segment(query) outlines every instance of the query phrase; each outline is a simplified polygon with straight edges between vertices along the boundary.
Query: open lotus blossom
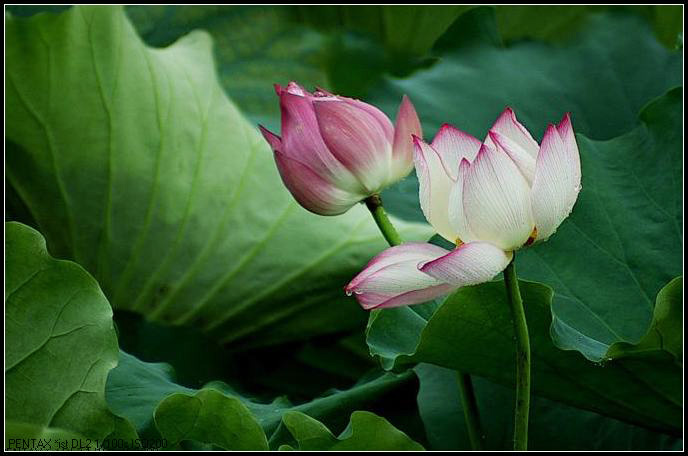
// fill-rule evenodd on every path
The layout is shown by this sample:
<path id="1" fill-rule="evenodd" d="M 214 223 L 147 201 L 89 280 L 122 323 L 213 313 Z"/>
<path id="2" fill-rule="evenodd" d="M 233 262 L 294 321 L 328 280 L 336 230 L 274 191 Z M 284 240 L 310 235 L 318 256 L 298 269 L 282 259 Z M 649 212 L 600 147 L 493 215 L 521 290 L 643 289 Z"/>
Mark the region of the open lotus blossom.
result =
<path id="1" fill-rule="evenodd" d="M 281 138 L 260 125 L 260 130 L 273 150 L 276 163 L 283 181 L 296 200 L 307 210 L 322 215 L 336 215 L 345 212 L 355 204 L 406 176 L 413 168 L 413 147 L 412 135 L 421 136 L 421 126 L 413 105 L 405 95 L 402 100 L 394 126 L 385 114 L 372 105 L 353 99 L 334 95 L 321 89 L 311 94 L 293 81 L 285 88 L 275 84 L 276 93 L 279 97 L 282 117 Z"/>
<path id="2" fill-rule="evenodd" d="M 581 187 L 581 172 L 579 154 L 569 114 L 565 115 L 558 125 L 548 125 L 540 146 L 508 107 L 496 121 L 483 142 L 447 124 L 441 127 L 430 145 L 415 137 L 414 161 L 420 185 L 420 202 L 424 215 L 439 234 L 457 246 L 452 252 L 428 243 L 408 243 L 389 248 L 377 256 L 346 287 L 347 294 L 354 294 L 365 309 L 408 305 L 427 301 L 457 288 L 491 280 L 510 263 L 514 251 L 526 245 L 548 239 L 572 210 Z"/>

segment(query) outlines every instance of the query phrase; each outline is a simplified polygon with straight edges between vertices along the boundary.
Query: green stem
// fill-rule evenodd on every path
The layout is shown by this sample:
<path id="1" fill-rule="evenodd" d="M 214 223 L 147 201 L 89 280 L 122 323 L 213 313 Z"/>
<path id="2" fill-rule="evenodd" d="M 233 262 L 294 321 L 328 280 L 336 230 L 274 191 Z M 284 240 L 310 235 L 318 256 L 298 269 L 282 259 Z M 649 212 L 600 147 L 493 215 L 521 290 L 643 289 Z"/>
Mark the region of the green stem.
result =
<path id="1" fill-rule="evenodd" d="M 514 450 L 527 450 L 530 397 L 530 345 L 526 318 L 514 264 L 514 258 L 504 270 L 504 279 L 513 320 L 516 345 L 516 397 L 514 431 Z"/>
<path id="2" fill-rule="evenodd" d="M 470 442 L 472 450 L 483 450 L 483 436 L 479 416 L 478 407 L 472 381 L 470 375 L 457 371 L 457 381 L 463 408 L 464 415 Z"/>
<path id="3" fill-rule="evenodd" d="M 383 207 L 380 195 L 374 194 L 365 199 L 365 204 L 370 211 L 378 227 L 390 246 L 401 245 L 402 240 L 399 234 L 389 219 Z"/>
<path id="4" fill-rule="evenodd" d="M 482 450 L 482 435 L 476 399 L 470 375 L 462 372 L 457 371 L 458 377 L 458 384 L 465 418 L 471 444 L 473 450 Z M 365 199 L 365 203 L 372 215 L 378 227 L 390 246 L 394 246 L 399 245 L 403 242 L 399 234 L 389 219 L 383 207 L 381 198 L 377 193 Z"/>

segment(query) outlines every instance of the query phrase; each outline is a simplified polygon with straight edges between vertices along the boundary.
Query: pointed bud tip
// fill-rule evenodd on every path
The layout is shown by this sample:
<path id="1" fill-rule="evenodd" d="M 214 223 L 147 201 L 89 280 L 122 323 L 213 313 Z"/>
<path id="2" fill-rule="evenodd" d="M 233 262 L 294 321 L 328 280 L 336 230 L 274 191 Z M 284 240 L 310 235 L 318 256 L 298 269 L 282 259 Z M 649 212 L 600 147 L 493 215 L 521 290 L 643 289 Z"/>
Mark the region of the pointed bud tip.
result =
<path id="1" fill-rule="evenodd" d="M 448 130 L 458 130 L 455 126 L 449 123 L 446 122 L 442 124 L 438 131 L 438 133 Z"/>
<path id="2" fill-rule="evenodd" d="M 508 105 L 504 108 L 504 109 L 501 115 L 503 116 L 506 115 L 510 116 L 514 121 L 515 119 L 515 113 L 512 107 Z"/>
<path id="3" fill-rule="evenodd" d="M 258 126 L 260 131 L 264 138 L 270 145 L 274 153 L 278 153 L 281 146 L 281 137 L 273 133 L 263 126 L 259 124 Z"/>
<path id="4" fill-rule="evenodd" d="M 559 123 L 559 126 L 561 126 L 571 122 L 571 114 L 570 112 L 566 112 L 563 116 Z"/>

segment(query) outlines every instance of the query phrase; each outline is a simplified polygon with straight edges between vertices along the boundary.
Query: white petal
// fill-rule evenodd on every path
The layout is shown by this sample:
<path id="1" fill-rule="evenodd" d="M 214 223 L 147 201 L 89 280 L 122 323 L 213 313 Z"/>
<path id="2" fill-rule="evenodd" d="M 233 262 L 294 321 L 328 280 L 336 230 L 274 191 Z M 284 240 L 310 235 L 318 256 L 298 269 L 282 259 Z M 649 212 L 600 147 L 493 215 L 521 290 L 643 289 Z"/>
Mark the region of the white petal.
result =
<path id="1" fill-rule="evenodd" d="M 527 181 L 529 185 L 531 185 L 534 177 L 536 161 L 534 157 L 517 143 L 509 138 L 491 130 L 488 135 L 497 149 L 506 153 L 511 158 Z"/>
<path id="2" fill-rule="evenodd" d="M 489 281 L 505 268 L 513 257 L 513 252 L 506 252 L 489 243 L 483 242 L 472 242 L 463 245 L 442 257 L 419 265 L 421 271 L 437 279 L 457 287 L 477 284 Z"/>
<path id="3" fill-rule="evenodd" d="M 418 137 L 414 137 L 414 162 L 419 183 L 419 196 L 421 208 L 427 220 L 440 235 L 451 242 L 455 241 L 456 235 L 449 222 L 449 202 L 450 192 L 454 182 L 443 164 L 440 156 L 437 151 Z"/>
<path id="4" fill-rule="evenodd" d="M 512 109 L 507 107 L 500 115 L 489 131 L 497 133 L 507 138 L 521 148 L 534 159 L 537 157 L 539 146 L 528 131 L 517 119 Z M 485 141 L 490 147 L 494 145 L 488 135 Z"/>
<path id="5" fill-rule="evenodd" d="M 408 243 L 389 248 L 374 258 L 345 288 L 346 294 L 355 295 L 360 304 L 366 309 L 382 307 L 393 307 L 421 303 L 450 292 L 453 288 L 449 285 L 431 277 L 418 269 L 418 264 L 429 261 L 445 255 L 449 252 L 440 247 L 427 243 Z"/>
<path id="6" fill-rule="evenodd" d="M 469 161 L 474 160 L 481 146 L 481 142 L 470 134 L 461 131 L 449 124 L 444 124 L 440 129 L 434 138 L 431 144 L 432 148 L 439 154 L 448 174 L 456 181 L 460 161 L 465 158 Z"/>
<path id="7" fill-rule="evenodd" d="M 522 246 L 528 239 L 534 226 L 531 207 L 530 188 L 514 163 L 506 154 L 484 144 L 475 160 L 471 165 L 466 176 L 463 189 L 464 213 L 472 232 L 478 239 L 489 242 L 504 250 L 514 250 Z"/>
<path id="8" fill-rule="evenodd" d="M 581 186 L 581 171 L 579 153 L 568 113 L 557 127 L 550 125 L 545 133 L 537 160 L 534 180 L 532 190 L 532 201 L 533 215 L 537 232 L 537 240 L 545 240 L 551 236 L 566 217 L 570 214 L 577 199 Z"/>
<path id="9" fill-rule="evenodd" d="M 463 157 L 459 166 L 459 171 L 456 183 L 453 186 L 450 194 L 449 209 L 449 220 L 452 228 L 462 242 L 469 242 L 477 239 L 471 230 L 468 221 L 465 216 L 463 198 L 464 184 L 466 176 L 470 167 L 469 161 Z"/>

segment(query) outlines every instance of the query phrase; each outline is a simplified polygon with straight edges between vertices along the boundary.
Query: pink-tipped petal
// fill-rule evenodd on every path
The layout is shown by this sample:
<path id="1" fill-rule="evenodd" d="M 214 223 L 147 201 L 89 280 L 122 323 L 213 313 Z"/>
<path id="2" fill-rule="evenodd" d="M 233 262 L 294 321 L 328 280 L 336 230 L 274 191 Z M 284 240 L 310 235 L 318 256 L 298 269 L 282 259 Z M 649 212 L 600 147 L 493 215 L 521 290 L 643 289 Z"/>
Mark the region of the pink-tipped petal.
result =
<path id="1" fill-rule="evenodd" d="M 454 287 L 429 276 L 418 269 L 418 263 L 425 262 L 447 255 L 448 251 L 440 247 L 426 243 L 408 243 L 389 248 L 378 255 L 346 286 L 345 291 L 350 295 L 354 295 L 364 309 L 384 308 L 415 304 L 425 302 L 450 292 Z"/>
<path id="2" fill-rule="evenodd" d="M 517 143 L 508 137 L 501 134 L 495 131 L 490 131 L 488 134 L 493 143 L 498 150 L 503 151 L 510 157 L 526 180 L 530 186 L 531 185 L 534 177 L 535 167 L 535 157 L 531 156 L 529 152 L 524 149 Z"/>
<path id="3" fill-rule="evenodd" d="M 534 180 L 532 188 L 532 201 L 533 215 L 537 232 L 537 240 L 545 240 L 551 236 L 572 210 L 581 188 L 581 172 L 579 152 L 568 113 L 557 127 L 550 125 L 545 133 L 537 160 Z"/>
<path id="4" fill-rule="evenodd" d="M 395 127 L 394 129 L 392 174 L 394 179 L 400 179 L 406 176 L 413 168 L 413 152 L 414 146 L 412 137 L 415 136 L 422 138 L 422 128 L 414 106 L 406 95 L 404 95 L 397 114 Z"/>
<path id="5" fill-rule="evenodd" d="M 457 181 L 453 184 L 450 195 L 449 204 L 449 221 L 452 228 L 458 239 L 464 242 L 470 242 L 477 239 L 470 229 L 469 224 L 464 212 L 463 194 L 464 192 L 464 184 L 470 165 L 469 161 L 463 157 L 459 166 Z"/>
<path id="6" fill-rule="evenodd" d="M 472 233 L 479 239 L 493 244 L 503 250 L 516 250 L 528 240 L 534 226 L 530 197 L 530 187 L 512 160 L 505 154 L 484 143 L 467 173 L 463 188 L 464 215 L 468 222 Z"/>
<path id="7" fill-rule="evenodd" d="M 358 178 L 365 188 L 367 193 L 372 193 L 381 189 L 388 181 L 390 176 L 391 150 L 391 142 L 387 139 L 384 130 L 376 118 L 366 110 L 360 108 L 348 102 L 331 100 L 322 100 L 315 98 L 313 102 L 320 132 L 325 143 L 333 156 Z"/>
<path id="8" fill-rule="evenodd" d="M 381 110 L 374 106 L 356 99 L 345 97 L 335 96 L 338 100 L 348 104 L 354 107 L 362 110 L 368 113 L 378 124 L 384 133 L 385 140 L 391 144 L 394 138 L 394 127 L 388 117 Z"/>
<path id="9" fill-rule="evenodd" d="M 473 242 L 463 245 L 442 257 L 419 265 L 421 271 L 438 280 L 452 285 L 456 288 L 486 282 L 493 278 L 506 267 L 513 257 L 513 253 L 504 251 L 487 242 Z"/>
<path id="10" fill-rule="evenodd" d="M 568 150 L 573 150 L 578 151 L 578 147 L 576 141 L 575 136 L 571 122 L 570 113 L 566 113 L 560 122 L 556 127 L 559 134 L 564 144 L 564 147 Z"/>
<path id="11" fill-rule="evenodd" d="M 321 215 L 337 215 L 345 212 L 355 204 L 365 198 L 365 195 L 350 193 L 333 186 L 305 164 L 291 158 L 275 150 L 274 157 L 281 177 L 286 187 L 301 206 L 314 213 Z"/>
<path id="12" fill-rule="evenodd" d="M 512 109 L 507 107 L 499 116 L 489 131 L 495 132 L 502 136 L 506 137 L 521 148 L 534 159 L 537 157 L 539 146 L 528 131 L 517 119 Z M 489 135 L 484 142 L 493 147 L 494 144 Z"/>
<path id="13" fill-rule="evenodd" d="M 261 125 L 259 125 L 259 129 L 261 133 L 268 143 L 273 151 L 273 152 L 277 152 L 281 150 L 281 138 L 277 135 L 271 132 Z"/>
<path id="14" fill-rule="evenodd" d="M 457 237 L 449 221 L 449 197 L 454 182 L 442 164 L 439 154 L 429 145 L 419 138 L 414 136 L 414 161 L 419 184 L 419 196 L 421 208 L 427 220 L 439 234 L 449 241 L 454 242 Z"/>
<path id="15" fill-rule="evenodd" d="M 364 188 L 358 180 L 328 149 L 320 133 L 312 102 L 310 97 L 298 95 L 290 92 L 286 89 L 281 89 L 280 102 L 282 117 L 282 130 L 281 153 L 294 160 L 305 164 L 322 178 L 338 188 L 355 193 L 365 193 Z M 301 88 L 296 85 L 292 87 L 292 91 L 296 91 Z"/>
<path id="16" fill-rule="evenodd" d="M 438 131 L 431 144 L 433 148 L 439 155 L 448 172 L 454 180 L 456 180 L 460 161 L 465 158 L 469 161 L 474 160 L 481 146 L 481 142 L 476 138 L 471 135 L 460 130 L 449 124 L 444 124 Z"/>

